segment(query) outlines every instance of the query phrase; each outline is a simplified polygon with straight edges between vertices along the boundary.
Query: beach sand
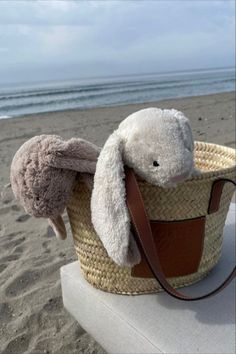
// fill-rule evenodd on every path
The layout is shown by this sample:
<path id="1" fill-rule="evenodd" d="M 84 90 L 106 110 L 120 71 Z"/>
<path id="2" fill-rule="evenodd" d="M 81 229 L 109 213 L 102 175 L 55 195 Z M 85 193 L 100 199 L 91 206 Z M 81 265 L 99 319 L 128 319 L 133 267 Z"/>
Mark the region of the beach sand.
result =
<path id="1" fill-rule="evenodd" d="M 35 219 L 27 215 L 14 199 L 9 185 L 9 167 L 14 154 L 21 144 L 33 136 L 41 134 L 60 134 L 63 138 L 82 137 L 102 146 L 109 135 L 128 114 L 145 107 L 175 108 L 182 111 L 190 118 L 195 140 L 207 141 L 225 145 L 235 147 L 235 93 L 225 93 L 213 95 L 173 100 L 144 104 L 129 105 L 109 108 L 100 108 L 83 111 L 70 111 L 35 115 L 19 118 L 0 120 L 0 190 L 1 194 L 0 207 L 0 319 L 1 326 L 0 333 L 0 353 L 32 353 L 36 354 L 47 353 L 67 354 L 82 353 L 92 353 L 101 354 L 105 352 L 74 320 L 64 309 L 62 303 L 59 271 L 61 266 L 76 260 L 72 237 L 70 231 L 66 241 L 60 242 L 55 238 L 46 220 Z M 68 217 L 65 215 L 66 224 L 69 230 Z"/>

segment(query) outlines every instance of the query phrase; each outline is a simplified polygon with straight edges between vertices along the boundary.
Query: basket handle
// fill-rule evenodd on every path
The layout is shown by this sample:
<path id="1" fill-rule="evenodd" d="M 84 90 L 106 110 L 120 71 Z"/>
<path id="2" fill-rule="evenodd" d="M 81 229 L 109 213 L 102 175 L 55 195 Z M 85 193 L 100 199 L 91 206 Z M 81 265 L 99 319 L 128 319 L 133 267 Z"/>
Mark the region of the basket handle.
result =
<path id="1" fill-rule="evenodd" d="M 229 182 L 235 185 L 236 187 L 236 183 L 233 180 L 225 178 L 221 178 L 216 180 L 215 180 L 212 185 L 211 193 L 210 198 L 208 210 L 208 214 L 211 214 L 217 212 L 219 208 L 220 204 L 221 197 L 224 185 L 225 185 L 225 183 Z"/>
<path id="2" fill-rule="evenodd" d="M 226 279 L 215 289 L 204 295 L 193 297 L 183 294 L 172 287 L 168 282 L 163 272 L 155 245 L 149 219 L 146 212 L 143 201 L 135 175 L 132 169 L 125 166 L 125 173 L 126 177 L 125 181 L 126 185 L 126 196 L 127 206 L 129 210 L 133 226 L 136 232 L 136 238 L 144 253 L 147 262 L 155 278 L 166 292 L 174 298 L 185 301 L 195 301 L 208 298 L 218 293 L 222 290 L 233 280 L 236 275 L 236 266 Z M 213 197 L 215 188 L 219 188 L 219 184 L 216 183 L 222 180 L 217 180 L 213 185 L 210 201 L 210 206 L 214 205 Z M 230 182 L 236 185 L 234 181 L 226 179 L 223 179 L 224 182 Z M 209 207 L 209 212 L 211 212 L 211 207 Z"/>

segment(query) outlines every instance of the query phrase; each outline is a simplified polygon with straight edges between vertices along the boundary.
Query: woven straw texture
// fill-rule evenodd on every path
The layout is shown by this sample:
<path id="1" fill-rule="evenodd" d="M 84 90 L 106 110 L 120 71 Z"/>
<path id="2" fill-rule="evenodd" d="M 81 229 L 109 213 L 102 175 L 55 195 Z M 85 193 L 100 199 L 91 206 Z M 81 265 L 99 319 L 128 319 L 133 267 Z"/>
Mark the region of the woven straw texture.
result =
<path id="1" fill-rule="evenodd" d="M 165 189 L 155 186 L 143 181 L 138 182 L 149 218 L 153 220 L 177 220 L 194 218 L 206 215 L 205 235 L 203 253 L 198 272 L 189 275 L 168 279 L 174 287 L 182 287 L 196 282 L 208 274 L 218 261 L 221 253 L 224 224 L 235 187 L 230 183 L 225 184 L 221 198 L 220 207 L 217 213 L 207 215 L 212 184 L 214 180 L 221 178 L 236 180 L 236 150 L 214 144 L 199 142 L 195 142 L 195 159 L 196 167 L 202 171 L 200 176 L 190 179 L 174 188 Z M 121 294 L 138 294 L 159 292 L 161 288 L 157 281 L 151 278 L 140 278 L 132 277 L 130 268 L 123 268 L 116 265 L 109 257 L 94 229 L 91 222 L 90 205 L 91 193 L 84 183 L 78 181 L 75 187 L 67 207 L 76 250 L 84 276 L 93 286 L 106 291 Z"/>

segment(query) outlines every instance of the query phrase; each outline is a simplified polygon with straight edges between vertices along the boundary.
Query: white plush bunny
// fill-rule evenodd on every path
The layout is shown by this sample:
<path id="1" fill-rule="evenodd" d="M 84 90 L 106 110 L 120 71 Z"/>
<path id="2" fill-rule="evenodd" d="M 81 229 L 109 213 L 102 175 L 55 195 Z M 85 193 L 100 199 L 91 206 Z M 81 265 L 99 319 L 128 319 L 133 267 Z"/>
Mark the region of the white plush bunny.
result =
<path id="1" fill-rule="evenodd" d="M 98 159 L 95 176 L 91 202 L 92 220 L 94 227 L 110 257 L 120 266 L 132 266 L 140 262 L 140 254 L 138 248 L 130 231 L 130 218 L 126 203 L 126 195 L 124 177 L 124 165 L 132 167 L 135 173 L 150 183 L 163 187 L 172 187 L 188 178 L 195 171 L 193 154 L 194 150 L 194 145 L 191 128 L 188 119 L 180 112 L 173 109 L 162 110 L 157 108 L 147 108 L 132 114 L 125 119 L 107 140 Z"/>

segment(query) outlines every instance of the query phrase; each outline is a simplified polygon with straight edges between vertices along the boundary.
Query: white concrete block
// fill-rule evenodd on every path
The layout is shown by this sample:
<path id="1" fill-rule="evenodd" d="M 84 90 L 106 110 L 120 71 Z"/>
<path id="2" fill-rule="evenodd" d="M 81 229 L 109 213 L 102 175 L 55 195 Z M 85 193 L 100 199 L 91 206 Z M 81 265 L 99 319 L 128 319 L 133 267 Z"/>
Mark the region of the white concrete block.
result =
<path id="1" fill-rule="evenodd" d="M 209 299 L 191 303 L 178 301 L 163 293 L 147 295 L 130 296 L 110 294 L 96 289 L 86 282 L 81 273 L 79 263 L 75 262 L 61 268 L 61 278 L 64 307 L 74 316 L 80 324 L 108 353 L 117 354 L 142 354 L 146 353 L 191 354 L 199 353 L 204 354 L 235 354 L 235 288 L 233 283 L 221 293 Z M 235 260 L 235 204 L 231 204 L 224 232 L 224 244 L 222 256 L 220 262 L 207 278 L 183 291 L 194 294 L 205 291 L 217 285 L 222 278 L 233 268 Z"/>

